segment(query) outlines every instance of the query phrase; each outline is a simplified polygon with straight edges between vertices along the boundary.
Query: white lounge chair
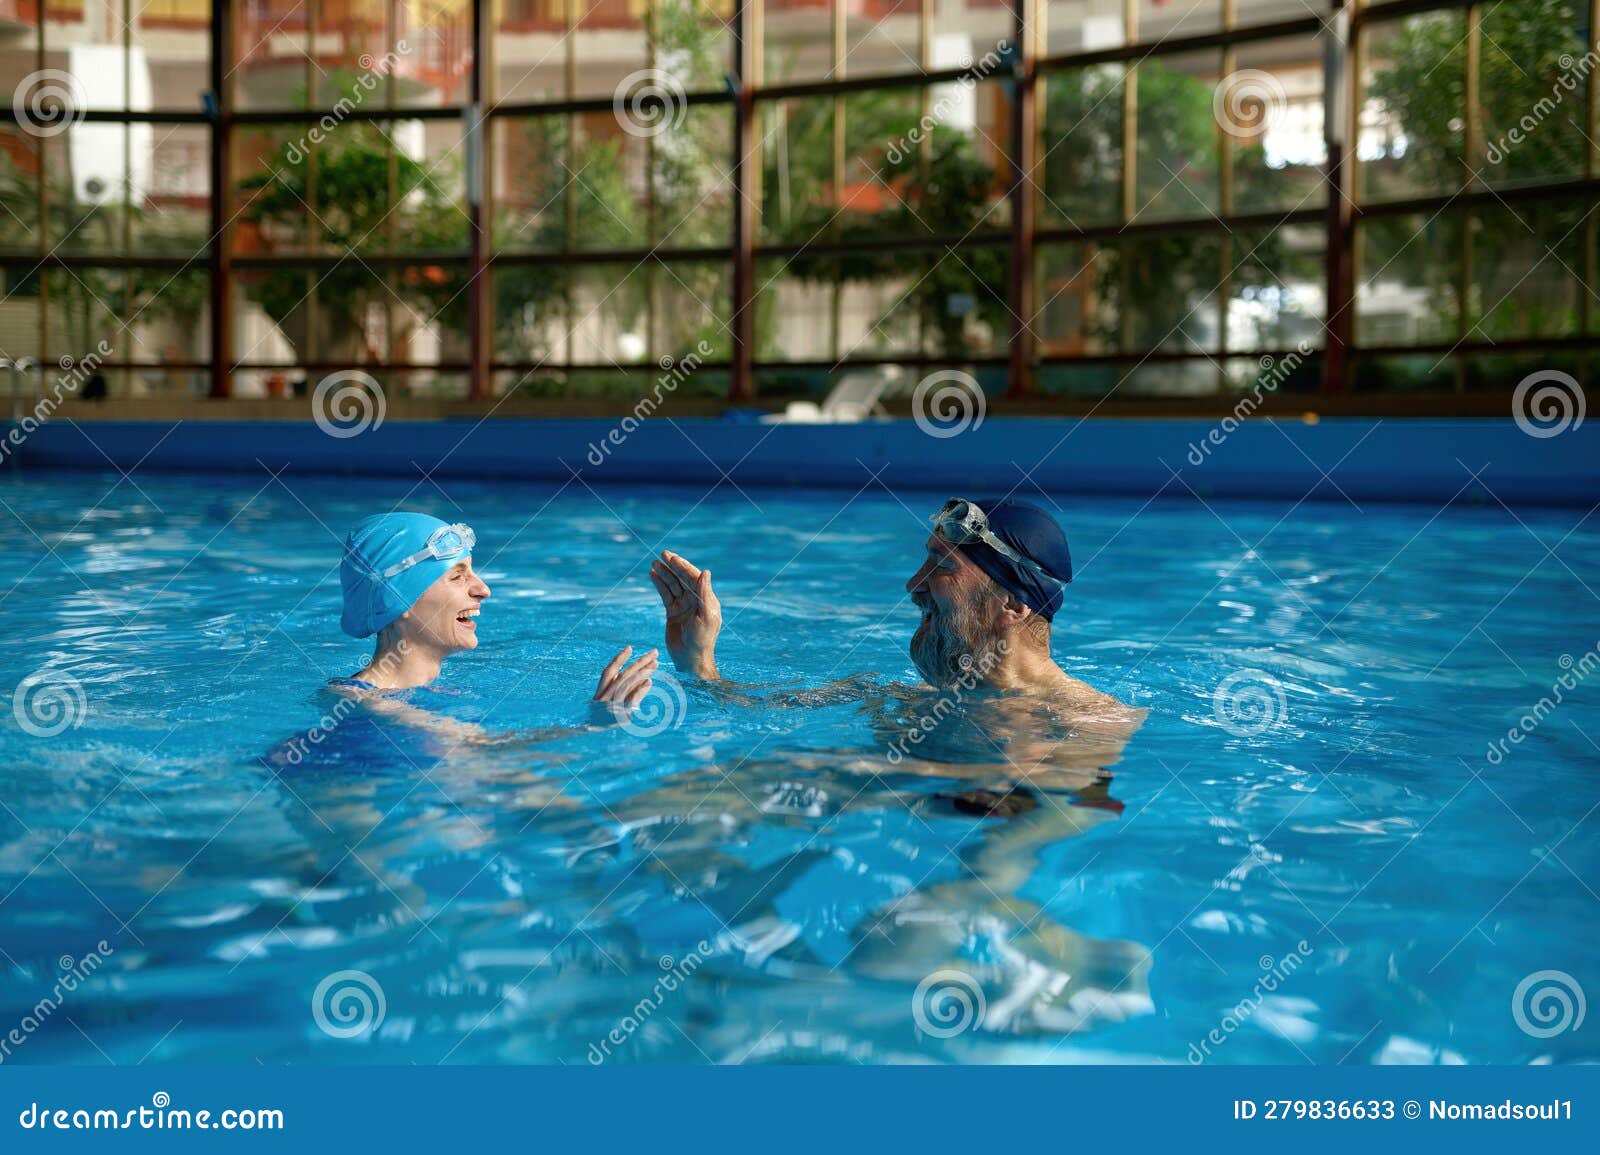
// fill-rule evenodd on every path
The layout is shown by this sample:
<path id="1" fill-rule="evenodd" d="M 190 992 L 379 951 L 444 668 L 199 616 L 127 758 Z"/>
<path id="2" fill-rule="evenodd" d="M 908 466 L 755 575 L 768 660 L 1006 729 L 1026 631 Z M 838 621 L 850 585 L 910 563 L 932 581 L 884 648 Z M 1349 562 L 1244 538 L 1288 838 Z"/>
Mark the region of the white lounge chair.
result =
<path id="1" fill-rule="evenodd" d="M 854 369 L 843 373 L 821 404 L 809 401 L 791 401 L 784 412 L 764 415 L 760 420 L 765 423 L 856 423 L 871 417 L 888 417 L 881 399 L 899 387 L 904 371 L 898 366 L 875 366 L 870 368 Z"/>

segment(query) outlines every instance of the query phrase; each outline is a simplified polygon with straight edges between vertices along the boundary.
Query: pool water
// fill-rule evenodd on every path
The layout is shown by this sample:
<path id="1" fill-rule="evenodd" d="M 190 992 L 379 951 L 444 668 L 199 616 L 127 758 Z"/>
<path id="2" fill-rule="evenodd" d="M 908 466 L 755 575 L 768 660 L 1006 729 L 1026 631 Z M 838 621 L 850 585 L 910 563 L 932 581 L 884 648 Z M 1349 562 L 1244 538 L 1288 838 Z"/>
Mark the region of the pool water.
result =
<path id="1" fill-rule="evenodd" d="M 1575 998 L 1600 989 L 1599 684 L 1585 683 L 1600 636 L 1600 527 L 1579 510 L 1056 499 L 1079 567 L 1053 641 L 1065 669 L 1149 713 L 1105 779 L 1060 780 L 1008 817 L 957 803 L 961 790 L 1009 786 L 982 755 L 893 760 L 885 737 L 929 708 L 906 650 L 918 614 L 903 593 L 941 494 L 527 487 L 505 484 L 25 473 L 0 482 L 7 573 L 0 658 L 14 705 L 0 725 L 0 1032 L 25 1024 L 0 1061 L 37 1063 L 906 1062 L 1562 1062 L 1600 1059 L 1600 1034 L 1575 1028 Z M 451 659 L 437 688 L 408 695 L 413 705 L 484 730 L 470 743 L 360 711 L 336 715 L 321 682 L 359 669 L 369 650 L 337 631 L 339 539 L 357 517 L 398 504 L 473 524 L 490 587 L 476 652 Z M 622 645 L 659 645 L 663 619 L 646 567 L 663 544 L 714 570 L 726 622 L 718 659 L 743 694 L 667 684 L 631 728 L 588 725 L 599 668 Z M 67 973 L 82 974 L 44 1016 L 38 1006 Z M 1559 704 L 1521 721 L 1567 675 Z"/>

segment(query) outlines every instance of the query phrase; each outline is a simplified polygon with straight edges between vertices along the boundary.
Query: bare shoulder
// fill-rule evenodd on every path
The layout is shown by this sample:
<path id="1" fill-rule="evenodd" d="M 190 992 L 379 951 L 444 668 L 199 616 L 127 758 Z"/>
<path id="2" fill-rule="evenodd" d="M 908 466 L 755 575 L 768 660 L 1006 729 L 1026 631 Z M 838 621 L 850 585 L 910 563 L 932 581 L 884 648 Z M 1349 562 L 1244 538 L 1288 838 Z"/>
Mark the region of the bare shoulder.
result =
<path id="1" fill-rule="evenodd" d="M 1078 679 L 1063 674 L 1066 683 L 1057 704 L 1082 720 L 1089 722 L 1100 722 L 1109 726 L 1126 726 L 1135 730 L 1145 721 L 1148 712 L 1144 708 L 1133 706 Z"/>

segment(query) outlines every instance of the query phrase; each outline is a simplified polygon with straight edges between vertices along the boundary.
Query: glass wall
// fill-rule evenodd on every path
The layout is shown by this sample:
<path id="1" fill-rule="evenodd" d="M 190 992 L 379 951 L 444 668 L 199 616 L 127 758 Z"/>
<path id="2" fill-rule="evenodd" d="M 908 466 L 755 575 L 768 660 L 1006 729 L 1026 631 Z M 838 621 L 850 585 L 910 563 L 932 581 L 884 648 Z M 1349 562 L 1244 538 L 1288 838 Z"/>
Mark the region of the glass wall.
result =
<path id="1" fill-rule="evenodd" d="M 141 397 L 207 391 L 211 380 L 210 282 L 211 136 L 198 96 L 210 83 L 211 0 L 0 0 L 0 87 L 9 97 L 11 116 L 0 132 L 0 358 L 43 362 L 52 374 L 91 364 L 111 392 Z"/>
<path id="2" fill-rule="evenodd" d="M 0 140 L 0 357 L 72 364 L 93 357 L 112 396 L 292 397 L 335 369 L 362 368 L 394 396 L 483 399 L 633 398 L 663 366 L 697 360 L 681 391 L 715 401 L 819 397 L 852 374 L 892 396 L 935 368 L 962 368 L 989 390 L 1053 405 L 1228 403 L 1269 371 L 1281 392 L 1458 396 L 1510 387 L 1535 367 L 1590 372 L 1596 333 L 1596 0 L 1340 4 L 1327 0 L 350 0 L 27 0 L 0 0 L 0 87 L 15 94 Z"/>

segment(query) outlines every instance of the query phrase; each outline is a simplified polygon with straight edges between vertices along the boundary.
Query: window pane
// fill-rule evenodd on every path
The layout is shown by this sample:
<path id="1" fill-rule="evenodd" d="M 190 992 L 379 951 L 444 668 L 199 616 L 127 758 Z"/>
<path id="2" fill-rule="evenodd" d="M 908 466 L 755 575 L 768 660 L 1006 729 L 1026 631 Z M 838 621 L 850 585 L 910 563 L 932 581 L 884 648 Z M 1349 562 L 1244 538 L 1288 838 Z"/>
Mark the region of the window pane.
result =
<path id="1" fill-rule="evenodd" d="M 1582 383 L 1585 375 L 1583 358 L 1574 354 L 1556 351 L 1547 351 L 1535 354 L 1474 356 L 1465 358 L 1465 387 L 1470 390 L 1477 389 L 1510 390 L 1526 377 L 1537 372 L 1563 372 Z"/>
<path id="2" fill-rule="evenodd" d="M 499 264 L 490 272 L 493 308 L 493 355 L 497 361 L 566 363 L 568 357 L 567 294 L 570 281 L 570 268 L 564 266 Z"/>
<path id="3" fill-rule="evenodd" d="M 1015 41 L 1014 16 L 1010 0 L 937 0 L 931 12 L 929 54 L 929 67 L 935 70 L 957 67 L 969 67 L 1003 42 L 1010 43 Z"/>
<path id="4" fill-rule="evenodd" d="M 624 131 L 615 116 L 609 112 L 586 113 L 573 116 L 574 142 L 570 192 L 576 249 L 602 249 L 646 246 L 649 242 L 647 140 Z"/>
<path id="5" fill-rule="evenodd" d="M 1251 358 L 1227 358 L 1223 364 L 1225 387 L 1236 394 L 1248 394 L 1256 398 L 1274 394 L 1289 394 L 1302 395 L 1318 392 L 1322 383 L 1323 360 L 1319 351 L 1302 352 L 1295 347 L 1283 352 Z"/>
<path id="6" fill-rule="evenodd" d="M 317 234 L 308 199 L 309 151 L 315 148 L 306 137 L 307 125 L 264 126 L 250 125 L 235 132 L 233 166 L 237 215 L 231 231 L 236 255 L 284 255 L 309 251 Z"/>
<path id="7" fill-rule="evenodd" d="M 135 154 L 133 171 L 138 182 L 136 204 L 131 233 L 131 247 L 135 253 L 166 253 L 188 255 L 204 252 L 210 241 L 210 130 L 202 126 L 130 126 L 132 142 L 144 155 Z"/>
<path id="8" fill-rule="evenodd" d="M 1320 226 L 1287 226 L 1273 231 L 1238 231 L 1231 237 L 1231 290 L 1228 305 L 1228 349 L 1235 351 L 1294 349 L 1303 342 L 1314 348 L 1324 344 L 1326 234 Z"/>
<path id="9" fill-rule="evenodd" d="M 1123 71 L 1121 65 L 1107 65 L 1046 76 L 1040 163 L 1043 173 L 1039 204 L 1040 224 L 1079 227 L 1115 222 L 1121 217 L 1123 145 Z"/>
<path id="10" fill-rule="evenodd" d="M 893 353 L 914 353 L 920 350 L 921 328 L 937 297 L 925 277 L 925 259 L 921 254 L 896 253 L 879 255 L 873 276 L 846 281 L 838 287 L 838 358 L 877 357 Z"/>
<path id="11" fill-rule="evenodd" d="M 44 155 L 44 141 L 15 127 L 0 127 L 0 252 L 33 252 L 39 242 L 39 186 Z"/>
<path id="12" fill-rule="evenodd" d="M 131 18 L 130 57 L 134 70 L 144 67 L 150 72 L 151 108 L 190 111 L 201 109 L 201 93 L 210 88 L 210 21 L 213 9 L 211 0 L 122 0 L 127 3 L 126 14 L 115 17 L 120 40 L 122 20 Z"/>
<path id="13" fill-rule="evenodd" d="M 667 356 L 680 363 L 688 354 L 697 353 L 702 359 L 727 359 L 731 353 L 731 266 L 727 264 L 674 261 L 657 264 L 652 271 L 654 301 L 652 351 L 658 363 Z"/>
<path id="14" fill-rule="evenodd" d="M 729 169 L 732 146 L 733 119 L 731 109 L 722 105 L 698 105 L 687 108 L 680 123 L 653 139 L 656 242 L 664 248 L 730 244 L 732 224 L 731 203 L 733 192 Z"/>
<path id="15" fill-rule="evenodd" d="M 1138 0 L 1138 41 L 1148 43 L 1216 32 L 1221 26 L 1222 0 Z"/>
<path id="16" fill-rule="evenodd" d="M 760 106 L 763 171 L 761 214 L 763 240 L 775 243 L 804 243 L 831 228 L 835 203 L 833 177 L 834 135 L 834 102 L 830 98 L 766 102 Z"/>
<path id="17" fill-rule="evenodd" d="M 49 294 L 49 328 L 45 360 L 58 367 L 66 357 L 77 363 L 94 354 L 105 360 L 126 360 L 159 364 L 171 361 L 204 360 L 209 354 L 209 281 L 205 270 L 76 268 L 51 270 L 45 278 Z"/>
<path id="18" fill-rule="evenodd" d="M 1592 83 L 1592 56 L 1585 64 L 1587 13 L 1562 0 L 1546 0 L 1542 3 L 1506 7 L 1489 5 L 1482 9 L 1479 94 L 1485 153 L 1483 178 L 1496 184 L 1513 184 L 1581 176 L 1587 142 L 1584 124 L 1588 82 Z"/>
<path id="19" fill-rule="evenodd" d="M 924 333 L 923 352 L 954 359 L 966 355 L 998 355 L 1009 347 L 1012 328 L 1012 313 L 1008 303 L 1009 279 L 1009 252 L 1001 246 L 965 246 L 934 258 L 922 257 L 924 270 L 908 297 L 908 304 L 914 306 Z"/>
<path id="20" fill-rule="evenodd" d="M 40 77 L 40 84 L 56 92 L 65 92 L 71 107 L 105 111 L 130 109 L 147 110 L 153 106 L 151 69 L 141 52 L 131 59 L 121 38 L 121 19 L 107 19 L 103 9 L 79 0 L 40 0 L 44 13 L 44 66 L 48 77 Z M 36 65 L 30 59 L 23 71 L 31 73 Z"/>
<path id="21" fill-rule="evenodd" d="M 493 95 L 503 102 L 517 103 L 563 98 L 565 90 L 568 38 L 567 0 L 499 0 L 493 10 L 498 14 L 495 35 Z"/>
<path id="22" fill-rule="evenodd" d="M 821 361 L 834 359 L 836 324 L 834 282 L 830 276 L 832 264 L 802 255 L 794 258 L 770 258 L 757 261 L 756 279 L 757 291 L 755 324 L 757 360 Z"/>
<path id="23" fill-rule="evenodd" d="M 459 126 L 454 122 L 412 121 L 347 121 L 324 133 L 318 125 L 252 126 L 239 132 L 239 211 L 235 231 L 236 252 L 284 254 L 315 248 L 325 252 L 465 251 L 468 224 L 464 206 L 464 180 Z"/>
<path id="24" fill-rule="evenodd" d="M 1039 305 L 1035 317 L 1044 356 L 1063 356 L 1121 352 L 1195 352 L 1217 348 L 1218 314 L 1219 248 L 1214 236 L 1179 236 L 1152 238 L 1131 238 L 1111 243 L 1042 246 L 1038 266 Z M 1176 383 L 1187 381 L 1184 367 L 1178 366 L 1171 375 Z"/>
<path id="25" fill-rule="evenodd" d="M 648 4 L 639 0 L 583 0 L 577 6 L 577 19 L 572 39 L 575 61 L 572 95 L 579 97 L 612 96 L 625 78 L 651 67 L 645 20 Z"/>
<path id="26" fill-rule="evenodd" d="M 846 5 L 845 75 L 852 77 L 917 72 L 921 70 L 921 52 L 920 35 L 923 4 L 936 5 L 940 0 L 870 0 L 866 3 Z"/>
<path id="27" fill-rule="evenodd" d="M 684 91 L 720 90 L 732 68 L 732 34 L 729 25 L 733 17 L 733 0 L 657 0 L 649 22 L 655 66 L 673 78 Z"/>
<path id="28" fill-rule="evenodd" d="M 1324 118 L 1322 45 L 1313 38 L 1245 44 L 1235 51 L 1236 70 L 1222 82 L 1217 100 L 1223 129 L 1231 139 L 1234 200 L 1229 211 L 1242 213 L 1322 207 L 1326 203 Z"/>
<path id="29" fill-rule="evenodd" d="M 614 365 L 643 363 L 650 359 L 649 316 L 650 287 L 647 270 L 641 263 L 585 265 L 572 270 L 572 359 L 574 363 Z"/>
<path id="30" fill-rule="evenodd" d="M 1356 272 L 1355 328 L 1358 344 L 1390 345 L 1447 340 L 1457 338 L 1460 304 L 1461 213 L 1449 212 L 1430 216 L 1375 217 L 1359 222 L 1356 230 L 1358 261 Z"/>
<path id="31" fill-rule="evenodd" d="M 292 0 L 272 0 L 236 6 L 234 18 L 233 72 L 230 77 L 235 105 L 242 110 L 308 108 L 312 71 L 307 7 Z"/>
<path id="32" fill-rule="evenodd" d="M 1313 0 L 1234 0 L 1235 12 L 1233 22 L 1235 28 L 1304 18 L 1309 14 L 1324 18 L 1328 12 L 1327 6 L 1318 7 Z"/>
<path id="33" fill-rule="evenodd" d="M 1582 283 L 1585 205 L 1568 202 L 1488 206 L 1476 212 L 1473 223 L 1473 307 L 1477 338 L 1564 337 L 1579 333 L 1581 296 L 1586 290 Z"/>
<path id="34" fill-rule="evenodd" d="M 1097 247 L 1080 244 L 1041 245 L 1037 256 L 1035 293 L 1038 302 L 1032 326 L 1037 336 L 1039 352 L 1044 356 L 1065 356 L 1081 355 L 1102 351 L 1104 334 L 1097 325 L 1095 275 L 1089 254 L 1101 252 Z"/>
<path id="35" fill-rule="evenodd" d="M 568 201 L 581 191 L 571 181 L 568 168 L 570 120 L 564 116 L 500 118 L 492 122 L 494 167 L 492 179 L 496 247 L 503 252 L 560 251 L 569 248 Z M 598 172 L 589 187 L 625 188 L 619 164 L 609 178 Z M 599 159 L 600 169 L 610 168 L 616 160 Z"/>
<path id="36" fill-rule="evenodd" d="M 15 360 L 24 357 L 42 360 L 45 325 L 43 296 L 44 274 L 32 268 L 33 262 L 23 265 L 0 266 L 0 289 L 4 295 L 0 303 L 0 356 Z M 0 377 L 0 384 L 9 389 L 11 381 Z"/>
<path id="37" fill-rule="evenodd" d="M 46 244 L 61 255 L 119 255 L 126 252 L 127 233 L 126 191 L 130 126 L 104 123 L 77 123 L 63 133 L 42 140 L 49 205 L 46 214 Z M 149 126 L 139 125 L 141 137 L 148 137 Z"/>
<path id="38" fill-rule="evenodd" d="M 1464 180 L 1466 29 L 1462 11 L 1428 13 L 1394 21 L 1372 22 L 1366 34 L 1366 69 L 1357 150 L 1360 167 L 1359 194 L 1365 199 L 1393 199 L 1455 191 Z"/>
<path id="39" fill-rule="evenodd" d="M 907 89 L 848 94 L 843 101 L 845 123 L 843 188 L 840 205 L 841 213 L 831 226 L 841 235 L 852 236 L 872 232 L 892 219 L 898 228 L 924 228 L 912 203 L 907 177 L 916 172 L 921 146 L 915 141 L 921 134 L 919 119 L 922 115 L 921 92 Z M 929 139 L 956 136 L 963 109 L 970 116 L 970 104 L 955 112 L 956 120 L 953 124 L 933 126 L 926 131 Z"/>
<path id="40" fill-rule="evenodd" d="M 1096 324 L 1106 335 L 1108 348 L 1129 351 L 1183 352 L 1216 349 L 1219 329 L 1218 288 L 1220 272 L 1218 241 L 1214 235 L 1190 235 L 1129 238 L 1101 245 L 1095 263 L 1098 297 Z"/>
<path id="41" fill-rule="evenodd" d="M 1053 55 L 1089 51 L 1122 46 L 1125 42 L 1124 0 L 1049 0 L 1047 15 L 1047 52 Z"/>
<path id="42" fill-rule="evenodd" d="M 1382 392 L 1452 392 L 1455 386 L 1455 363 L 1451 357 L 1428 354 L 1405 356 L 1360 356 L 1355 359 L 1351 379 L 1353 390 L 1359 393 Z"/>
<path id="43" fill-rule="evenodd" d="M 764 40 L 763 83 L 773 85 L 830 78 L 833 72 L 832 0 L 748 0 L 762 3 L 762 28 Z"/>
<path id="44" fill-rule="evenodd" d="M 470 98 L 470 81 L 474 58 L 471 0 L 399 0 L 391 5 L 397 19 L 386 46 L 371 46 L 354 61 L 357 68 L 383 78 L 392 77 L 393 100 L 396 107 L 434 107 L 466 103 Z M 391 4 L 391 0 L 361 0 L 379 9 Z"/>
<path id="45" fill-rule="evenodd" d="M 1216 213 L 1218 207 L 1219 127 L 1213 108 L 1221 56 L 1216 51 L 1149 58 L 1136 67 L 1136 117 L 1138 150 L 1133 221 L 1147 222 L 1165 218 L 1194 218 Z"/>

